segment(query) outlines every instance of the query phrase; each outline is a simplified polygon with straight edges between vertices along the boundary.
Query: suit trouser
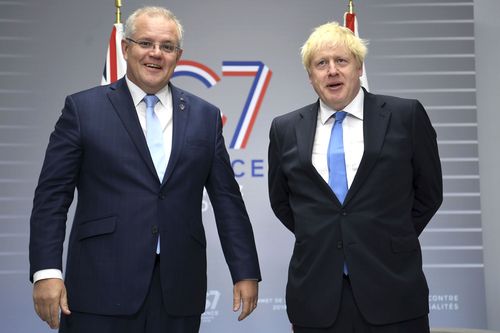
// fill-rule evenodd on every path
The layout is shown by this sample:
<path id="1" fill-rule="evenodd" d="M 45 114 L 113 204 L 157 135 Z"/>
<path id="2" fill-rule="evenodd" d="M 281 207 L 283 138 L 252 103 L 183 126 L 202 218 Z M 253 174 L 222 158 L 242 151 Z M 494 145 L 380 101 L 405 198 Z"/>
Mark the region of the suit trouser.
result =
<path id="1" fill-rule="evenodd" d="M 350 281 L 348 277 L 344 276 L 341 306 L 335 322 L 331 327 L 323 328 L 311 328 L 294 325 L 294 333 L 429 333 L 429 324 L 427 315 L 415 319 L 386 325 L 373 325 L 367 322 L 363 317 L 357 306 L 353 296 Z"/>
<path id="2" fill-rule="evenodd" d="M 87 313 L 81 313 L 72 311 L 72 315 L 66 316 L 62 315 L 61 322 L 60 333 L 197 333 L 199 330 L 201 316 L 183 317 L 175 317 L 167 314 L 164 307 L 161 286 L 159 256 L 158 255 L 154 269 L 150 289 L 144 303 L 136 314 L 128 316 L 106 316 Z"/>

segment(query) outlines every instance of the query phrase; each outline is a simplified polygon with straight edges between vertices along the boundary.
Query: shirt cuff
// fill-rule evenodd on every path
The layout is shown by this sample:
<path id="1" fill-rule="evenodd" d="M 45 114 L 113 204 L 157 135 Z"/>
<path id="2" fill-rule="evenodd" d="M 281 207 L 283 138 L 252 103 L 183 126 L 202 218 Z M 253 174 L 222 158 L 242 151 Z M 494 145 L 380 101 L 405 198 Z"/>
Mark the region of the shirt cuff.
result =
<path id="1" fill-rule="evenodd" d="M 40 280 L 52 278 L 57 278 L 63 280 L 62 273 L 59 269 L 44 269 L 34 273 L 33 278 L 33 283 L 35 283 Z"/>

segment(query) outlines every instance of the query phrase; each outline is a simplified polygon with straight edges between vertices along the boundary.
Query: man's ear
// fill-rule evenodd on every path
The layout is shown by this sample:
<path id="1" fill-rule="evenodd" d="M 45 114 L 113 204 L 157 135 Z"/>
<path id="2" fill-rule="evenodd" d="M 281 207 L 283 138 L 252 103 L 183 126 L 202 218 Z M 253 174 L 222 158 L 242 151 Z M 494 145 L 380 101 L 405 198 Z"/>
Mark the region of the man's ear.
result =
<path id="1" fill-rule="evenodd" d="M 358 69 L 359 78 L 360 77 L 363 75 L 364 68 L 363 64 L 361 64 Z"/>
<path id="2" fill-rule="evenodd" d="M 124 59 L 127 60 L 127 53 L 128 47 L 130 47 L 129 43 L 124 39 L 122 39 L 121 42 L 121 49 L 123 56 Z"/>
<path id="3" fill-rule="evenodd" d="M 176 62 L 178 62 L 180 59 L 183 53 L 183 49 L 179 49 L 177 52 Z"/>

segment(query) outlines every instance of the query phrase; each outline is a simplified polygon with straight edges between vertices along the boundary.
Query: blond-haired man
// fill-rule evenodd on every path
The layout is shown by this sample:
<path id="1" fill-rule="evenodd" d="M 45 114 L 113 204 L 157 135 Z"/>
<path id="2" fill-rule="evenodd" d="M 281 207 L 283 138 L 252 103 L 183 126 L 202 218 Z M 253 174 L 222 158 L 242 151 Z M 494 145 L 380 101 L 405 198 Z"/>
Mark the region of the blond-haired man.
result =
<path id="1" fill-rule="evenodd" d="M 428 289 L 422 269 L 422 259 L 418 237 L 442 202 L 442 177 L 435 132 L 423 107 L 418 101 L 372 94 L 361 88 L 362 63 L 367 52 L 366 43 L 347 29 L 334 22 L 317 27 L 302 47 L 302 60 L 312 85 L 319 98 L 315 103 L 274 119 L 270 132 L 269 159 L 269 188 L 271 205 L 277 217 L 294 235 L 296 240 L 290 264 L 286 294 L 288 315 L 296 333 L 404 332 L 429 333 L 428 315 Z"/>

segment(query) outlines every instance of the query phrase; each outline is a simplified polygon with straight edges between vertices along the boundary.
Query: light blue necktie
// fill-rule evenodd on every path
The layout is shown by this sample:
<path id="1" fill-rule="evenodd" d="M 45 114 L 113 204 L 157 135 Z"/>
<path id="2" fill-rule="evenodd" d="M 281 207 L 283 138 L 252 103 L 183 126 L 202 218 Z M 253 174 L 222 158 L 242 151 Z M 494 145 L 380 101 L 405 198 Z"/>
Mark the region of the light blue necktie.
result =
<path id="1" fill-rule="evenodd" d="M 166 159 L 163 142 L 163 132 L 161 124 L 158 118 L 154 112 L 154 107 L 159 100 L 156 95 L 147 95 L 143 98 L 146 104 L 146 141 L 161 184 L 166 168 Z M 158 238 L 156 253 L 160 254 L 160 236 Z"/>
<path id="2" fill-rule="evenodd" d="M 343 130 L 342 123 L 348 113 L 344 111 L 337 111 L 335 114 L 335 121 L 331 133 L 328 151 L 329 182 L 329 185 L 337 197 L 341 204 L 344 202 L 348 189 L 346 170 L 344 149 L 343 140 Z M 347 275 L 348 271 L 346 263 L 344 262 L 343 272 Z"/>
<path id="3" fill-rule="evenodd" d="M 344 111 L 337 111 L 335 114 L 335 121 L 332 129 L 328 151 L 329 184 L 335 194 L 340 202 L 343 203 L 348 190 L 345 160 L 343 140 L 343 132 L 342 123 L 348 113 Z"/>
<path id="4" fill-rule="evenodd" d="M 161 124 L 157 116 L 154 111 L 154 107 L 159 100 L 156 95 L 147 95 L 143 98 L 146 104 L 146 134 L 147 144 L 156 170 L 160 181 L 162 182 L 166 167 L 166 160 L 164 148 L 163 136 L 163 132 Z"/>

